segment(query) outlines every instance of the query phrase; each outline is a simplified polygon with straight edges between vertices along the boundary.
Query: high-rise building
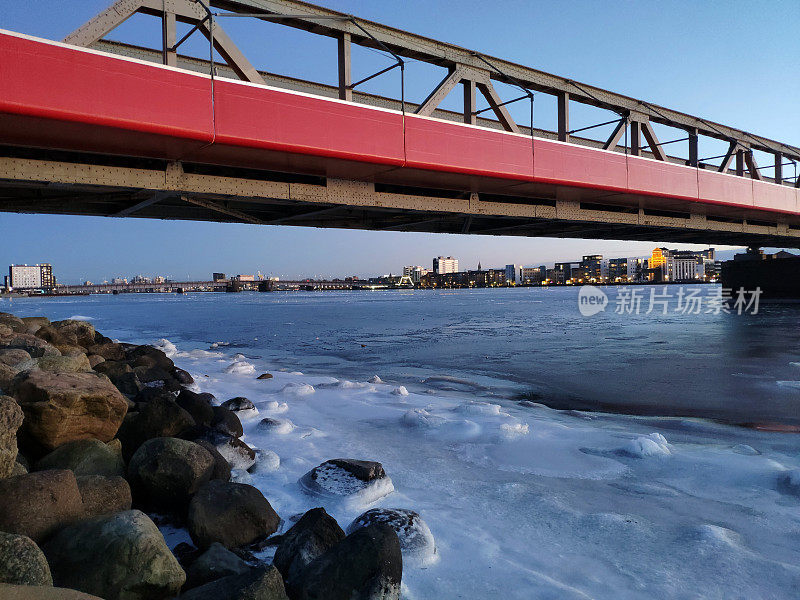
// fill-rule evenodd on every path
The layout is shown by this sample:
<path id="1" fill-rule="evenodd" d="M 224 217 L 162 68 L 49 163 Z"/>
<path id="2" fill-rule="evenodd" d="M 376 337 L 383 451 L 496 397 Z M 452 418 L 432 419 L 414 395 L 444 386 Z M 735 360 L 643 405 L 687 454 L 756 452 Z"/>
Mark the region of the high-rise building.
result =
<path id="1" fill-rule="evenodd" d="M 601 264 L 603 260 L 602 255 L 588 255 L 583 257 L 579 267 L 583 270 L 583 275 L 586 279 L 594 281 L 600 281 L 602 277 L 602 273 Z"/>
<path id="2" fill-rule="evenodd" d="M 524 267 L 521 269 L 522 273 L 522 284 L 529 285 L 540 284 L 547 278 L 547 271 L 546 266 L 542 265 L 538 267 Z"/>
<path id="3" fill-rule="evenodd" d="M 440 256 L 433 259 L 433 274 L 439 274 L 454 273 L 459 271 L 459 265 L 458 260 L 450 256 L 446 257 Z"/>
<path id="4" fill-rule="evenodd" d="M 33 265 L 9 265 L 9 275 L 7 279 L 7 287 L 20 290 L 52 290 L 55 286 L 55 278 L 54 278 L 51 265 L 47 263 Z"/>
<path id="5" fill-rule="evenodd" d="M 411 278 L 412 282 L 416 284 L 421 282 L 422 278 L 429 273 L 429 270 L 421 266 L 405 266 L 403 269 L 403 276 L 406 277 L 406 276 Z"/>
<path id="6" fill-rule="evenodd" d="M 523 269 L 522 265 L 513 264 L 505 265 L 505 282 L 509 285 L 521 285 L 523 282 Z"/>
<path id="7" fill-rule="evenodd" d="M 613 282 L 618 282 L 628 280 L 628 267 L 630 259 L 626 258 L 617 258 L 613 259 L 609 259 L 608 262 L 607 280 Z"/>

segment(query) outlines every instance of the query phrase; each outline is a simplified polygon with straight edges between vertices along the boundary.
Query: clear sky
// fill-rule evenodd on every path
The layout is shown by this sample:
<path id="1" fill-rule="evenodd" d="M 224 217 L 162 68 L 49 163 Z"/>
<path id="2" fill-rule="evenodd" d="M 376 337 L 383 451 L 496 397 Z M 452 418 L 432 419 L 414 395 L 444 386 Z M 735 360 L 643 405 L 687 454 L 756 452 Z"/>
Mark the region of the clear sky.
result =
<path id="1" fill-rule="evenodd" d="M 505 0 L 500 2 L 435 0 L 318 0 L 319 4 L 639 98 L 800 146 L 800 78 L 796 72 L 800 51 L 800 1 L 582 0 Z M 208 278 L 211 272 L 246 273 L 262 272 L 285 277 L 305 276 L 372 275 L 400 271 L 405 264 L 430 265 L 431 257 L 442 254 L 459 257 L 462 267 L 473 267 L 480 260 L 484 267 L 516 263 L 531 265 L 579 258 L 582 254 L 601 253 L 611 257 L 648 254 L 653 243 L 371 232 L 305 228 L 36 215 L 0 214 L 0 264 L 51 262 L 60 281 L 99 280 L 119 275 L 163 274 L 178 278 Z M 336 78 L 335 46 L 318 36 L 245 19 L 233 19 L 222 24 L 254 64 L 266 70 L 332 83 Z M 109 5 L 111 0 L 27 0 L 0 0 L 0 27 L 58 40 Z M 138 15 L 109 37 L 155 44 L 161 39 L 157 20 Z M 412 62 L 407 69 L 407 96 L 420 102 L 441 75 L 428 65 Z M 378 53 L 354 48 L 354 79 L 392 63 Z M 554 101 L 540 94 L 536 106 L 536 126 L 553 129 L 555 121 Z M 602 113 L 572 108 L 572 126 L 577 127 L 608 120 Z M 389 74 L 365 86 L 364 90 L 395 95 L 398 81 Z M 515 118 L 527 125 L 527 107 L 514 107 Z M 719 147 L 707 143 L 700 154 L 718 154 Z M 200 40 L 187 46 L 188 51 L 203 52 Z M 455 108 L 457 91 L 443 105 Z M 661 130 L 662 140 L 675 132 Z"/>

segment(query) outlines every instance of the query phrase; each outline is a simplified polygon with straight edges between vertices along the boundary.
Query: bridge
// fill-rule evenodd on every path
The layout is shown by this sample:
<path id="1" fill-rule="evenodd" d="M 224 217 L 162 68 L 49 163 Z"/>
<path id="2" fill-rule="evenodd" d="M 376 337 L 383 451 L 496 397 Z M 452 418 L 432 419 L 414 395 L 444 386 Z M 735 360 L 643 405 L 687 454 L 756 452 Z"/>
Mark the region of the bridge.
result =
<path id="1" fill-rule="evenodd" d="M 0 211 L 215 221 L 260 224 L 499 235 L 571 237 L 766 246 L 800 247 L 800 148 L 515 63 L 295 0 L 120 0 L 59 43 L 0 29 Z M 236 17 L 267 21 L 331 39 L 338 63 L 338 85 L 327 85 L 257 70 L 224 29 Z M 134 14 L 150 15 L 163 41 L 155 48 L 110 41 L 104 37 Z M 442 79 L 426 98 L 406 99 L 406 64 L 413 59 L 440 69 Z M 383 52 L 392 62 L 388 67 L 356 82 L 352 78 L 352 45 Z M 533 99 L 553 96 L 558 108 L 557 131 L 536 128 Z M 578 103 L 606 111 L 610 119 L 596 125 L 572 128 L 569 109 Z M 402 92 L 395 98 L 360 92 L 359 86 L 378 77 L 397 77 Z M 204 35 L 208 44 L 207 60 L 180 53 L 191 35 Z M 463 94 L 463 111 L 442 110 L 441 101 L 459 86 Z M 513 104 L 531 105 L 529 123 L 517 123 L 508 108 Z M 727 148 L 720 156 L 701 157 L 700 150 L 708 140 Z M 586 136 L 602 127 L 612 128 L 609 138 L 597 140 Z M 658 139 L 658 129 L 679 132 L 677 139 Z M 176 23 L 189 24 L 190 30 L 178 40 Z M 489 107 L 478 110 L 478 97 Z"/>

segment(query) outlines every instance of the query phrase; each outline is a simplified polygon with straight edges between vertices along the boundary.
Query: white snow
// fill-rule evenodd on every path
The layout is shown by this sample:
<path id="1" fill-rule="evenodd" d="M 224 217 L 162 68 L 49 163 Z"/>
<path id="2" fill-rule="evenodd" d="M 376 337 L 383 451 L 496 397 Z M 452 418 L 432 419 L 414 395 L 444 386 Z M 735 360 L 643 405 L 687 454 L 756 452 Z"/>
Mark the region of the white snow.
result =
<path id="1" fill-rule="evenodd" d="M 255 373 L 255 369 L 254 365 L 242 359 L 236 360 L 227 367 L 225 368 L 224 372 L 229 374 L 244 375 L 250 375 Z"/>
<path id="2" fill-rule="evenodd" d="M 528 405 L 487 397 L 481 388 L 461 378 L 442 376 L 428 383 L 460 387 L 398 397 L 393 390 L 420 381 L 411 379 L 384 386 L 373 380 L 363 382 L 284 371 L 266 359 L 245 361 L 257 371 L 275 373 L 274 379 L 262 380 L 224 372 L 233 359 L 188 354 L 188 348 L 178 366 L 210 377 L 198 379 L 199 387 L 221 398 L 239 396 L 251 398 L 262 416 L 276 419 L 279 427 L 261 430 L 258 419 L 243 421 L 246 443 L 258 449 L 255 468 L 236 455 L 234 478 L 260 488 L 289 528 L 292 516 L 321 505 L 345 527 L 370 507 L 401 507 L 420 512 L 435 539 L 437 560 L 404 562 L 403 600 L 434 598 L 594 599 L 687 598 L 793 598 L 800 587 L 800 504 L 800 453 L 794 437 L 720 425 L 697 419 L 663 419 L 555 411 L 535 402 Z M 388 477 L 363 487 L 363 482 L 331 481 L 333 489 L 321 495 L 299 483 L 304 474 L 327 460 L 340 457 L 381 461 Z"/>

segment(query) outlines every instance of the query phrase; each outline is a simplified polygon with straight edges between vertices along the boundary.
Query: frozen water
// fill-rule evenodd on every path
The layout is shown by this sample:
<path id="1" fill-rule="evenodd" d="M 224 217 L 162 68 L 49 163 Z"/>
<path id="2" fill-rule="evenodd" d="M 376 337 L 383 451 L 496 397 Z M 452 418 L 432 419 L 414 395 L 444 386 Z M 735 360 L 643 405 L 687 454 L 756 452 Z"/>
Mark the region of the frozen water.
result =
<path id="1" fill-rule="evenodd" d="M 259 418 L 243 422 L 246 443 L 258 449 L 255 467 L 240 458 L 234 476 L 261 489 L 288 527 L 290 517 L 321 505 L 345 527 L 369 508 L 403 507 L 420 513 L 434 536 L 439 560 L 423 569 L 408 561 L 403 572 L 404 599 L 448 598 L 581 599 L 796 598 L 800 583 L 800 499 L 791 490 L 800 484 L 800 438 L 683 417 L 626 416 L 548 408 L 545 404 L 584 408 L 584 400 L 673 409 L 680 414 L 723 416 L 734 422 L 783 421 L 797 424 L 798 389 L 776 383 L 796 380 L 800 345 L 795 335 L 798 310 L 784 304 L 754 321 L 727 315 L 688 327 L 684 316 L 659 323 L 628 317 L 622 337 L 617 317 L 608 314 L 584 320 L 576 314 L 574 290 L 488 290 L 484 292 L 435 292 L 142 296 L 0 300 L 0 309 L 23 316 L 42 314 L 57 321 L 77 312 L 95 315 L 94 324 L 105 335 L 140 344 L 169 339 L 160 346 L 196 378 L 198 389 L 222 398 L 248 396 L 264 417 L 289 420 L 295 427 L 284 436 L 258 430 Z M 314 466 L 339 456 L 381 461 L 394 488 L 343 502 L 340 496 L 307 495 L 298 482 Z M 239 351 L 256 370 L 248 375 L 224 372 Z M 401 398 L 391 392 L 402 384 L 410 394 Z M 273 372 L 274 379 L 256 381 L 256 373 Z M 533 389 L 524 406 L 514 398 Z M 390 386 L 370 380 L 377 371 Z M 370 338 L 366 349 L 354 341 Z"/>

